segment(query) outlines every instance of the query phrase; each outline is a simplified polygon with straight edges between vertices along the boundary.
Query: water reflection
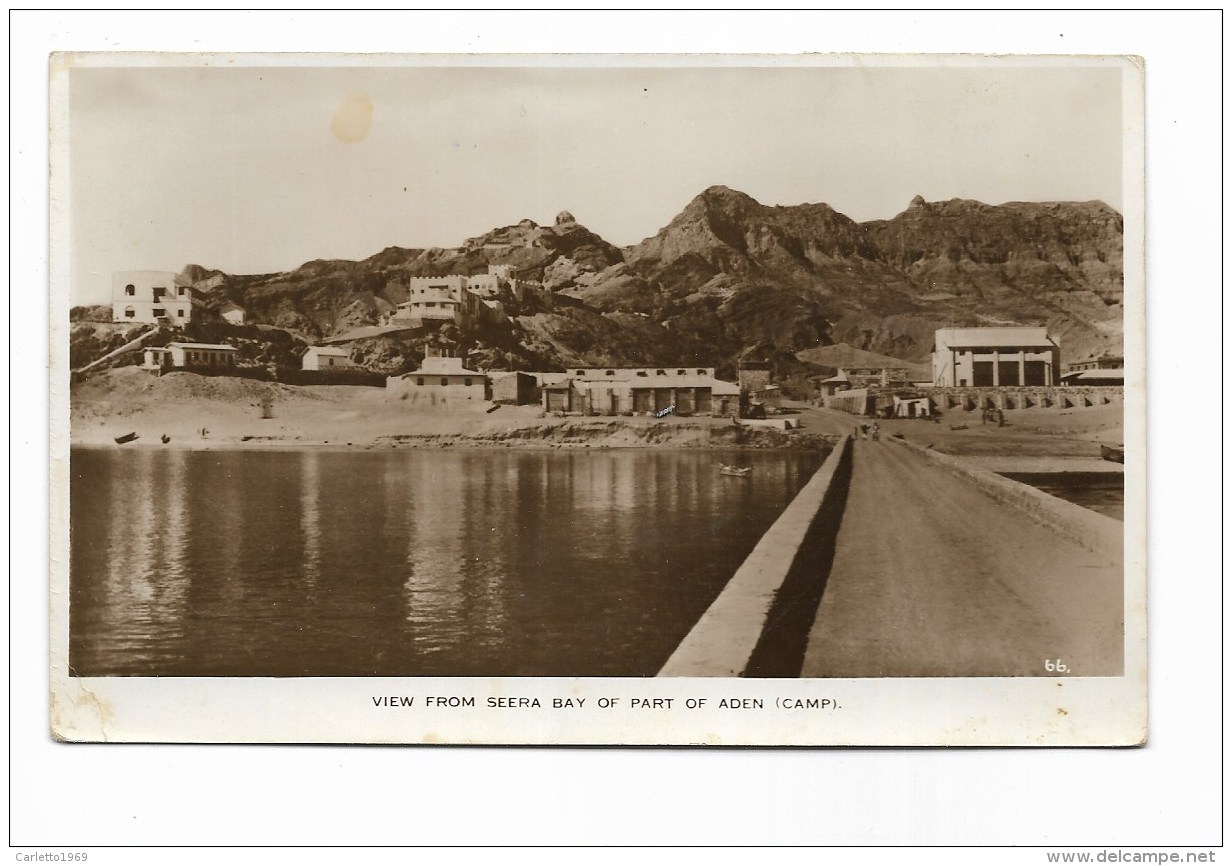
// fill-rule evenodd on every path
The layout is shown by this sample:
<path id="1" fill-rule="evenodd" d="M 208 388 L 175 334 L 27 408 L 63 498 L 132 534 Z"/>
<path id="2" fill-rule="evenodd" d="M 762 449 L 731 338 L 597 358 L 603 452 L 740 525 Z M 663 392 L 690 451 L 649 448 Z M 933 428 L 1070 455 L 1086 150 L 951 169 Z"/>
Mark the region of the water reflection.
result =
<path id="1" fill-rule="evenodd" d="M 88 579 L 88 621 L 105 623 L 104 646 L 122 647 L 137 660 L 151 660 L 174 653 L 181 637 L 188 583 L 188 537 L 190 533 L 182 454 L 166 458 L 146 452 L 139 455 L 115 481 L 114 495 L 108 506 L 88 512 L 85 521 L 96 523 L 99 543 L 83 556 L 82 569 Z M 74 510 L 74 537 L 80 511 Z"/>
<path id="2" fill-rule="evenodd" d="M 738 458 L 757 465 L 750 479 L 731 479 L 714 471 L 729 454 L 634 451 L 566 454 L 541 452 L 218 453 L 80 450 L 72 455 L 71 665 L 77 674 L 254 675 L 650 675 L 656 671 L 769 525 L 820 462 L 815 455 L 753 454 Z"/>
<path id="3" fill-rule="evenodd" d="M 301 463 L 300 492 L 300 505 L 303 558 L 302 568 L 306 586 L 310 589 L 314 587 L 320 574 L 321 550 L 320 476 L 319 464 L 320 456 L 317 452 L 304 453 Z"/>

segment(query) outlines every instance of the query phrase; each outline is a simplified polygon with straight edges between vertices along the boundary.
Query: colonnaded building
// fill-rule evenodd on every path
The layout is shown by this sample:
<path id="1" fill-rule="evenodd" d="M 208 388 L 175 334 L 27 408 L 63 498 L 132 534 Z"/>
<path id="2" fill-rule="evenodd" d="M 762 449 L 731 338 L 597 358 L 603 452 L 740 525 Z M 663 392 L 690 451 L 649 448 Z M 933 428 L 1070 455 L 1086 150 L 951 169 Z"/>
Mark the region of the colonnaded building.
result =
<path id="1" fill-rule="evenodd" d="M 936 331 L 932 357 L 932 378 L 934 386 L 963 387 L 1051 386 L 1060 384 L 1060 348 L 1043 327 L 942 328 Z"/>

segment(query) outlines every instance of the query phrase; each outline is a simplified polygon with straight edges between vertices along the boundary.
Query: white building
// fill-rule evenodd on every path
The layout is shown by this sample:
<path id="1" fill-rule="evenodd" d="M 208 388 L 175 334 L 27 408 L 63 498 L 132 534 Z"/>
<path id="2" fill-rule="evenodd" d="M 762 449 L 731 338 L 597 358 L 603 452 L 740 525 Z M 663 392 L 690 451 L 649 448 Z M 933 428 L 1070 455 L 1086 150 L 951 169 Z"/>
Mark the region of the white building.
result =
<path id="1" fill-rule="evenodd" d="M 238 325 L 243 325 L 246 321 L 246 310 L 233 302 L 225 302 L 219 309 L 219 315 L 226 321 L 231 324 Z"/>
<path id="2" fill-rule="evenodd" d="M 497 299 L 504 288 L 517 294 L 520 281 L 508 275 L 512 272 L 509 266 L 490 265 L 487 274 L 467 276 L 456 274 L 437 277 L 414 277 L 409 279 L 407 301 L 397 305 L 391 321 L 419 327 L 428 322 L 450 322 L 458 323 L 482 321 L 494 322 L 504 317 L 504 308 Z"/>
<path id="3" fill-rule="evenodd" d="M 387 396 L 408 401 L 412 404 L 438 406 L 460 405 L 487 400 L 490 392 L 488 377 L 483 372 L 467 368 L 462 359 L 454 357 L 425 357 L 418 370 L 398 376 L 386 378 Z"/>
<path id="4" fill-rule="evenodd" d="M 467 285 L 467 277 L 459 275 L 448 275 L 440 277 L 416 277 L 409 280 L 407 301 L 399 304 L 395 313 L 395 320 L 409 321 L 417 326 L 425 321 L 447 321 L 460 322 Z"/>
<path id="5" fill-rule="evenodd" d="M 466 290 L 483 298 L 495 298 L 499 293 L 501 280 L 497 274 L 490 273 L 485 275 L 474 275 L 466 278 Z"/>
<path id="6" fill-rule="evenodd" d="M 175 369 L 196 369 L 215 370 L 235 368 L 239 350 L 229 345 L 172 342 L 165 347 L 147 347 L 144 352 L 143 368 L 160 370 Z"/>
<path id="7" fill-rule="evenodd" d="M 933 384 L 937 386 L 982 387 L 1031 386 L 1051 386 L 1059 383 L 1060 348 L 1043 327 L 942 328 L 936 331 L 932 358 Z"/>
<path id="8" fill-rule="evenodd" d="M 113 274 L 112 295 L 113 322 L 185 324 L 192 319 L 192 290 L 188 283 L 172 272 L 158 271 L 127 271 Z"/>
<path id="9" fill-rule="evenodd" d="M 302 358 L 302 370 L 310 371 L 348 369 L 353 368 L 348 353 L 340 348 L 329 346 L 310 346 Z"/>

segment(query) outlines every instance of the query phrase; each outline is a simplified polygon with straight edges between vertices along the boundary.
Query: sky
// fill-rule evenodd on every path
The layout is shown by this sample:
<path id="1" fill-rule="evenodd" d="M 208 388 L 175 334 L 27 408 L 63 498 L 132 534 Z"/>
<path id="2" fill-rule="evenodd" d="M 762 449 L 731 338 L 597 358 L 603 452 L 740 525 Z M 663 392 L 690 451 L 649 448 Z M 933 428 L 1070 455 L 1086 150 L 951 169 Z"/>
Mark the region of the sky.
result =
<path id="1" fill-rule="evenodd" d="M 971 198 L 990 203 L 1026 200 L 1100 200 L 1122 209 L 1121 67 L 1113 63 L 1078 66 L 930 61 L 928 66 L 801 65 L 799 59 L 766 66 L 567 66 L 531 55 L 514 66 L 367 66 L 205 65 L 108 67 L 83 63 L 68 71 L 68 217 L 73 304 L 106 303 L 114 270 L 180 270 L 190 262 L 236 274 L 284 271 L 317 258 L 363 259 L 387 247 L 451 247 L 494 228 L 527 218 L 549 224 L 562 209 L 618 247 L 652 236 L 707 186 L 723 184 L 773 206 L 823 201 L 856 220 L 891 218 L 917 194 L 928 200 Z"/>

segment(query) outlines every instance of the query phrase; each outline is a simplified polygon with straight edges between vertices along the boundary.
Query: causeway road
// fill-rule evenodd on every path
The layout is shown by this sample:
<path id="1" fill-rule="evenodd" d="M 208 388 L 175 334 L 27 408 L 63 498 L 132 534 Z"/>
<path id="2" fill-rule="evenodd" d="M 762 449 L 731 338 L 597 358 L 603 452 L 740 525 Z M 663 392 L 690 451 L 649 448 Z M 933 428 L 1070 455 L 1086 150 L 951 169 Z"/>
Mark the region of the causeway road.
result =
<path id="1" fill-rule="evenodd" d="M 802 671 L 803 677 L 1050 676 L 1046 663 L 1063 662 L 1071 676 L 1117 676 L 1123 672 L 1123 564 L 1085 549 L 906 447 L 885 440 L 853 442 L 852 479 L 830 573 L 808 640 Z"/>

